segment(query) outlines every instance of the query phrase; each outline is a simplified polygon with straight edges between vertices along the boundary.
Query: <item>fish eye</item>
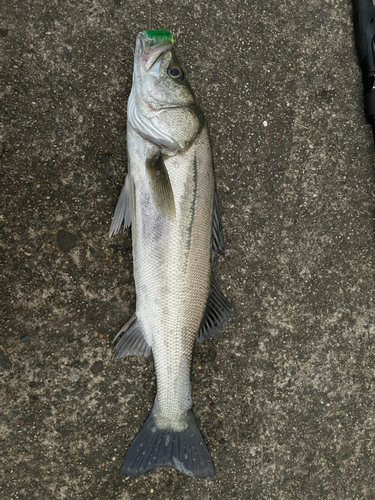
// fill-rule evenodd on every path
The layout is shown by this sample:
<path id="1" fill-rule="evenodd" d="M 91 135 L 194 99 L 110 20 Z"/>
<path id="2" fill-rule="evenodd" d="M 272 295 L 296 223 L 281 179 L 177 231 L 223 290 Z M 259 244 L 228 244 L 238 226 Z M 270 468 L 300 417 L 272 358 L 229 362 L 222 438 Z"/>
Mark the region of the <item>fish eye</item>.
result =
<path id="1" fill-rule="evenodd" d="M 180 71 L 177 67 L 175 67 L 170 70 L 170 75 L 175 78 L 179 76 L 180 76 L 181 72 Z"/>
<path id="2" fill-rule="evenodd" d="M 169 68 L 168 69 L 168 75 L 172 78 L 179 81 L 183 80 L 184 76 L 182 69 L 178 66 L 175 65 Z"/>

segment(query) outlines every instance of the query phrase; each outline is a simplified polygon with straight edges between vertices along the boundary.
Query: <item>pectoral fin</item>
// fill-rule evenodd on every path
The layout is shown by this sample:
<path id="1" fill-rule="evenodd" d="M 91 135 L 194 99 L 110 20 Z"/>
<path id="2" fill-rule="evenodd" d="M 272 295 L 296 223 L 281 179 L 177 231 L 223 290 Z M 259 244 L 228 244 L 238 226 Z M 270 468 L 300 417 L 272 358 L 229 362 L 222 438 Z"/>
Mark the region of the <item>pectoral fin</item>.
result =
<path id="1" fill-rule="evenodd" d="M 170 219 L 174 219 L 176 215 L 174 196 L 168 172 L 165 165 L 161 152 L 160 152 L 146 161 L 146 168 L 153 200 L 159 213 L 165 217 Z"/>

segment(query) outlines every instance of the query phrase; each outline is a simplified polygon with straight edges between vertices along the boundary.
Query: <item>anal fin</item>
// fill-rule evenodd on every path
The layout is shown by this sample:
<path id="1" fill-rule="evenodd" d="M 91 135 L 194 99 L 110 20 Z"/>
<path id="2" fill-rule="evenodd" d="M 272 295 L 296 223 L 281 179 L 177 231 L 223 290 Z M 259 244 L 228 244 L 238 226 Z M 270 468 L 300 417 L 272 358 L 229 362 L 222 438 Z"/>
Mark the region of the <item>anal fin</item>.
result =
<path id="1" fill-rule="evenodd" d="M 201 325 L 196 337 L 196 342 L 201 343 L 211 338 L 222 329 L 226 321 L 229 319 L 231 308 L 229 303 L 220 290 L 213 276 L 212 278 L 210 294 L 207 301 L 206 310 L 202 320 Z"/>
<path id="2" fill-rule="evenodd" d="M 124 334 L 117 343 L 113 352 L 113 356 L 119 359 L 131 355 L 144 356 L 146 357 L 150 355 L 151 349 L 144 336 L 143 329 L 135 314 L 134 314 L 118 333 L 115 338 L 114 341 L 122 334 Z"/>

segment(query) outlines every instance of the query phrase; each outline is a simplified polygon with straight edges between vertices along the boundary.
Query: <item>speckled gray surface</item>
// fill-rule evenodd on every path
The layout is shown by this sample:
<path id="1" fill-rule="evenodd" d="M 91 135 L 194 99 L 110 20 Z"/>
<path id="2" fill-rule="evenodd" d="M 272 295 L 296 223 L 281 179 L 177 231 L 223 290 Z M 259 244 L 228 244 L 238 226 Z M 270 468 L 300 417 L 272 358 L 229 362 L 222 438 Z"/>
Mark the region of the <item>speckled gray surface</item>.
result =
<path id="1" fill-rule="evenodd" d="M 158 1 L 149 2 L 102 1 L 7 1 L 0 22 L 3 64 L 1 74 L 2 109 L 1 226 L 1 442 L 2 446 L 1 499 L 59 499 L 132 500 L 151 499 L 358 500 L 375 498 L 374 327 L 374 149 L 371 132 L 363 119 L 361 79 L 355 52 L 350 3 L 341 0 Z M 226 257 L 218 259 L 215 272 L 233 307 L 232 321 L 221 335 L 196 349 L 192 372 L 194 410 L 217 467 L 214 480 L 197 480 L 164 468 L 130 480 L 118 476 L 122 458 L 151 408 L 156 388 L 152 358 L 111 361 L 111 338 L 134 311 L 135 301 L 129 233 L 108 239 L 110 221 L 126 171 L 126 104 L 131 85 L 133 46 L 137 32 L 148 27 L 169 29 L 175 34 L 179 54 L 210 126 L 226 245 Z"/>

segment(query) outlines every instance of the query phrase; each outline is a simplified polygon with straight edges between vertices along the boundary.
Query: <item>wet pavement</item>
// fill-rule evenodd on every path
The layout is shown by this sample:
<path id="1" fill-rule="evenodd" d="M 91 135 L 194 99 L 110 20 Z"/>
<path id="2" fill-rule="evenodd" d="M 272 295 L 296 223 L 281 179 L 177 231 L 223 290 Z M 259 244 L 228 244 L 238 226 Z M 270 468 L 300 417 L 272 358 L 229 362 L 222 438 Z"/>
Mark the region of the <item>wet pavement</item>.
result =
<path id="1" fill-rule="evenodd" d="M 2 447 L 1 499 L 45 500 L 238 499 L 271 500 L 370 500 L 375 498 L 375 432 L 374 399 L 375 378 L 374 235 L 374 150 L 372 134 L 363 117 L 361 75 L 357 63 L 349 2 L 333 1 L 157 1 L 147 2 L 33 1 L 8 2 L 0 18 L 2 117 L 1 213 L 1 326 L 0 349 L 1 390 L 0 438 Z M 192 369 L 193 409 L 217 467 L 214 479 L 192 479 L 166 467 L 135 479 L 118 475 L 123 456 L 151 410 L 156 390 L 153 359 L 130 358 L 116 362 L 111 360 L 112 338 L 135 310 L 130 233 L 125 232 L 108 239 L 110 223 L 126 171 L 126 105 L 131 85 L 135 34 L 150 27 L 174 32 L 177 50 L 210 126 L 227 255 L 216 260 L 216 277 L 233 307 L 232 320 L 220 336 L 196 348 Z"/>

